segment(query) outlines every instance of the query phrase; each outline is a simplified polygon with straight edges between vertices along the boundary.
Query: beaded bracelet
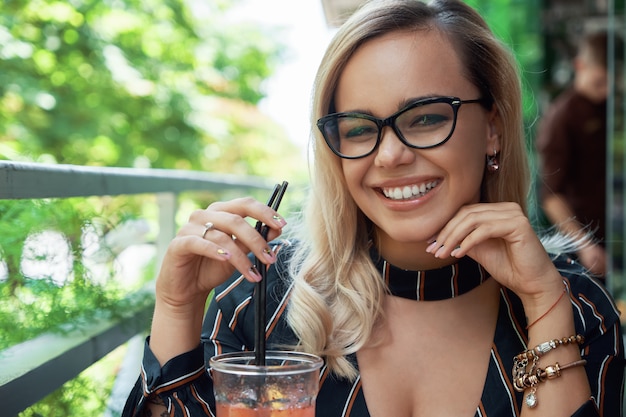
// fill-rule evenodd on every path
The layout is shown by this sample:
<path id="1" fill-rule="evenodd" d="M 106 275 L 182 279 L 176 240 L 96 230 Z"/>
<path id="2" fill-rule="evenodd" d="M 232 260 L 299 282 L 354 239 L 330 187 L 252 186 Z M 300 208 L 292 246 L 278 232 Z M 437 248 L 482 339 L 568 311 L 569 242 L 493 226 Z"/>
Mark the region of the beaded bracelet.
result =
<path id="1" fill-rule="evenodd" d="M 540 357 L 544 355 L 550 351 L 559 347 L 559 346 L 577 343 L 575 344 L 582 345 L 584 342 L 584 336 L 579 334 L 571 336 L 558 339 L 554 339 L 540 344 L 531 349 L 517 355 L 514 359 L 515 362 L 519 362 L 525 360 L 533 360 Z"/>

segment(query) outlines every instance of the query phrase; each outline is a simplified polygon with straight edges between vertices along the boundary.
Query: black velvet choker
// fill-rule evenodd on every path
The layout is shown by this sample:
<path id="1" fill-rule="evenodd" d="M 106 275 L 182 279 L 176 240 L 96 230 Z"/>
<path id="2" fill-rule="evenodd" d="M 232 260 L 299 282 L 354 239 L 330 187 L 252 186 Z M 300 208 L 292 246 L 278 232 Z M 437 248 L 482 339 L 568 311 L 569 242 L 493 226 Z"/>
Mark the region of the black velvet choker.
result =
<path id="1" fill-rule="evenodd" d="M 471 258 L 467 257 L 461 258 L 457 263 L 437 269 L 420 271 L 414 271 L 401 269 L 389 263 L 372 251 L 372 258 L 374 262 L 388 286 L 391 294 L 398 297 L 415 300 L 434 301 L 452 298 L 468 292 L 482 284 L 489 276 L 485 269 Z"/>

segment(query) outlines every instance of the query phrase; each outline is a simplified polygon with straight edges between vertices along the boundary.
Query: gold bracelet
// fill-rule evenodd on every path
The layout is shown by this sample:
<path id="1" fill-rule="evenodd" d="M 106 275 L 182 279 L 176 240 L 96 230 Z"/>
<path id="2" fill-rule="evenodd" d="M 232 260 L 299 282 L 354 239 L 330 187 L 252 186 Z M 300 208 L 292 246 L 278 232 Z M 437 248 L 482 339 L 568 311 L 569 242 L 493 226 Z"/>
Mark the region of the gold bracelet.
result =
<path id="1" fill-rule="evenodd" d="M 561 376 L 562 371 L 579 366 L 584 366 L 587 362 L 584 358 L 561 366 L 558 362 L 553 365 L 545 367 L 545 369 L 537 368 L 536 371 L 518 376 L 513 380 L 514 387 L 518 392 L 522 392 L 526 389 L 531 388 L 525 399 L 525 404 L 530 408 L 534 408 L 538 403 L 536 392 L 538 384 L 547 380 L 556 378 Z"/>

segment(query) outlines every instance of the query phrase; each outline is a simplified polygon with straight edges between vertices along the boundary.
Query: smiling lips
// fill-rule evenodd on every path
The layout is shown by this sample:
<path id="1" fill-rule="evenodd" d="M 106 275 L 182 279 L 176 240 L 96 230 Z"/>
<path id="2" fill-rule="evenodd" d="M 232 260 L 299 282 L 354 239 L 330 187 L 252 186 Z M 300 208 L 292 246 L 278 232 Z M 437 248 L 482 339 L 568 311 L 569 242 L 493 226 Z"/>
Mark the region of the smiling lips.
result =
<path id="1" fill-rule="evenodd" d="M 419 185 L 417 184 L 400 187 L 387 187 L 382 189 L 383 194 L 388 198 L 394 200 L 400 200 L 409 199 L 422 196 L 432 189 L 438 185 L 439 181 L 433 181 L 425 183 Z"/>

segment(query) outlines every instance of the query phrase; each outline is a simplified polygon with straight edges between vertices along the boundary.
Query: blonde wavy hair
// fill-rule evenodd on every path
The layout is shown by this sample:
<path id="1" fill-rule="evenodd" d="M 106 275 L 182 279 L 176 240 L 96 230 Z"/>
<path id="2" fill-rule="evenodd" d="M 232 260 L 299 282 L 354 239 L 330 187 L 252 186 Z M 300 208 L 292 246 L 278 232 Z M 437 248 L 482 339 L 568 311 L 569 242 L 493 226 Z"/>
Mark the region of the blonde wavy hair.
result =
<path id="1" fill-rule="evenodd" d="M 387 289 L 369 255 L 371 224 L 349 195 L 339 160 L 326 145 L 319 131 L 312 133 L 312 156 L 311 189 L 304 213 L 302 235 L 290 266 L 294 282 L 288 314 L 289 324 L 299 338 L 301 349 L 325 357 L 328 367 L 339 377 L 354 378 L 357 370 L 345 356 L 356 352 L 367 343 L 382 312 L 381 304 Z M 417 0 L 380 0 L 369 2 L 352 15 L 338 31 L 328 47 L 317 72 L 313 93 L 311 127 L 321 117 L 334 111 L 333 100 L 339 77 L 354 51 L 367 41 L 391 32 L 404 31 L 419 33 L 428 30 L 437 30 L 446 35 L 465 64 L 466 76 L 497 109 L 501 124 L 500 170 L 495 174 L 484 174 L 482 197 L 483 202 L 515 201 L 526 210 L 529 176 L 523 128 L 520 79 L 516 63 L 509 50 L 496 38 L 480 15 L 460 0 L 436 0 L 427 4 Z"/>

